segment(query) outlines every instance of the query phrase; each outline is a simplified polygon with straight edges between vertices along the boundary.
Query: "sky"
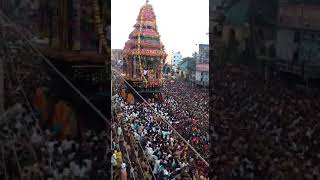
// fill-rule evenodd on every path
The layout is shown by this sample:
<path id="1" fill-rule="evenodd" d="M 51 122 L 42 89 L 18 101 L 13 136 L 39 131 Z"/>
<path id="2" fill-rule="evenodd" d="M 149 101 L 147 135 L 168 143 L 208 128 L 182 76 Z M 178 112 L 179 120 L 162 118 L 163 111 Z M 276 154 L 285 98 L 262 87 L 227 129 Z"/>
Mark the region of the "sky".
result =
<path id="1" fill-rule="evenodd" d="M 209 0 L 149 0 L 149 2 L 153 7 L 156 16 L 158 29 L 160 35 L 160 39 L 165 46 L 165 51 L 180 51 L 183 57 L 191 57 L 193 52 L 198 51 L 198 44 L 209 44 L 209 37 L 207 34 L 209 31 Z M 128 39 L 129 35 L 133 30 L 133 26 L 136 22 L 140 8 L 145 4 L 146 0 L 111 0 L 111 35 L 112 49 L 122 49 Z"/>

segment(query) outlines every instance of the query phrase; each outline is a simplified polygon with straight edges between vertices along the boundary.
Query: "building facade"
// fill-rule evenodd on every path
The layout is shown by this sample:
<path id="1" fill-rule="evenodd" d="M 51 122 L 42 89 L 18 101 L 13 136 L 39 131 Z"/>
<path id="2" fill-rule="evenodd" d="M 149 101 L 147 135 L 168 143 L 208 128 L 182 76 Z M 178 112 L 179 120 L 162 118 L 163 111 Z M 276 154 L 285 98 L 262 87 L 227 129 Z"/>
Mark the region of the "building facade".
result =
<path id="1" fill-rule="evenodd" d="M 279 14 L 278 21 L 279 27 L 277 31 L 277 43 L 276 50 L 277 58 L 283 60 L 291 62 L 295 64 L 303 63 L 320 64 L 320 23 L 320 3 L 315 4 L 295 3 L 281 3 L 279 9 Z"/>
<path id="2" fill-rule="evenodd" d="M 185 63 L 179 64 L 179 69 L 178 74 L 180 78 L 185 79 L 189 78 L 189 73 L 188 69 L 189 63 L 188 61 L 183 62 Z"/>
<path id="3" fill-rule="evenodd" d="M 320 3 L 312 0 L 298 1 L 293 1 L 288 0 L 279 2 L 278 17 L 278 24 L 276 44 L 276 66 L 278 70 L 287 76 L 294 77 L 297 83 L 304 84 L 307 86 L 319 87 L 320 77 L 320 26 Z"/>
<path id="4" fill-rule="evenodd" d="M 178 66 L 182 60 L 182 54 L 180 52 L 176 52 L 172 51 L 172 62 L 173 68 L 175 71 L 178 67 Z"/>
<path id="5" fill-rule="evenodd" d="M 196 67 L 196 73 L 195 80 L 196 84 L 208 87 L 209 85 L 209 45 L 207 44 L 199 44 L 199 50 Z"/>
<path id="6" fill-rule="evenodd" d="M 195 78 L 196 78 L 195 80 L 196 84 L 207 87 L 209 86 L 209 64 L 197 64 L 196 69 L 196 74 Z"/>
<path id="7" fill-rule="evenodd" d="M 199 44 L 199 55 L 197 60 L 197 64 L 208 64 L 209 62 L 209 45 L 207 44 Z"/>
<path id="8" fill-rule="evenodd" d="M 273 48 L 273 45 L 276 38 L 276 20 L 277 18 L 275 9 L 277 4 L 274 0 L 270 1 L 257 1 L 239 0 L 231 4 L 229 8 L 224 9 L 225 13 L 224 23 L 223 24 L 222 39 L 224 46 L 228 49 L 227 56 L 231 59 L 238 60 L 240 56 L 242 60 L 247 60 L 249 54 L 257 56 L 267 56 L 269 51 L 267 50 Z"/>

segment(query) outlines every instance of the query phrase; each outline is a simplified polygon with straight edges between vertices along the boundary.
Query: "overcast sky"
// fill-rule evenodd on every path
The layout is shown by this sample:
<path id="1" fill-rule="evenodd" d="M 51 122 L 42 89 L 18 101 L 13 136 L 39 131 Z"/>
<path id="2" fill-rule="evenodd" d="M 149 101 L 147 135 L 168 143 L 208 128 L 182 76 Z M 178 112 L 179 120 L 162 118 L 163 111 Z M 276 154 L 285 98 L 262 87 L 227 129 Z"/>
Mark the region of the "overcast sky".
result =
<path id="1" fill-rule="evenodd" d="M 209 36 L 205 33 L 209 33 L 209 0 L 149 0 L 149 3 L 152 5 L 156 15 L 158 30 L 161 36 L 161 40 L 165 46 L 166 51 L 170 50 L 179 51 L 181 52 L 183 57 L 191 56 L 194 51 L 198 51 L 198 46 L 195 44 L 208 44 L 209 40 Z M 111 0 L 111 5 L 112 14 L 111 25 L 112 49 L 122 49 L 125 43 L 128 39 L 129 34 L 134 30 L 133 26 L 136 22 L 139 11 L 146 1 L 144 0 Z"/>

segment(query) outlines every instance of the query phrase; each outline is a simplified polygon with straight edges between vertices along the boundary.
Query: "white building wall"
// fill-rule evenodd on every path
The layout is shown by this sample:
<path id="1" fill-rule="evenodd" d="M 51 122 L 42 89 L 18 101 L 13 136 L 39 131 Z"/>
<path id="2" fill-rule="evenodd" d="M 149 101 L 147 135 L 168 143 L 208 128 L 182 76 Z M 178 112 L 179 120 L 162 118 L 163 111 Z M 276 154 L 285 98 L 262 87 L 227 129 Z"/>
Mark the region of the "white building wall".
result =
<path id="1" fill-rule="evenodd" d="M 172 58 L 171 56 L 172 59 L 173 69 L 177 69 L 178 65 L 182 60 L 182 56 L 180 52 L 172 52 Z"/>

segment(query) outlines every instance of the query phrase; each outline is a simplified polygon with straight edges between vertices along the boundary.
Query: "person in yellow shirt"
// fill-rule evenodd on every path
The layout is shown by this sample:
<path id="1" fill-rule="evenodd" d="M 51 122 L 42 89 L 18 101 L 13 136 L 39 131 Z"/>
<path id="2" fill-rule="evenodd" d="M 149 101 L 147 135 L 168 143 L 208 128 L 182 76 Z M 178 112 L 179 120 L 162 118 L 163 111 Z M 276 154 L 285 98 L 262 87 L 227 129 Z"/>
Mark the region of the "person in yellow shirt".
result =
<path id="1" fill-rule="evenodd" d="M 120 168 L 122 163 L 122 155 L 121 151 L 116 151 L 115 153 L 116 155 L 117 167 Z"/>

